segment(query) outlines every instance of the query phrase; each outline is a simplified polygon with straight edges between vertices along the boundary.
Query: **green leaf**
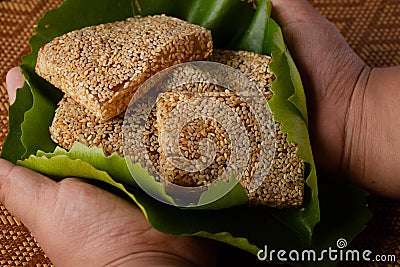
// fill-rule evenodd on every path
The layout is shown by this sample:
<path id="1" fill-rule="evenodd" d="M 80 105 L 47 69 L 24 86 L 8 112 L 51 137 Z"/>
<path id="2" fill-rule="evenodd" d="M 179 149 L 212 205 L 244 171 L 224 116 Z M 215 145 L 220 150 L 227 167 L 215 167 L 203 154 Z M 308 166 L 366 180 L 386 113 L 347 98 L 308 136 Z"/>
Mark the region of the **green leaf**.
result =
<path id="1" fill-rule="evenodd" d="M 305 97 L 299 73 L 286 47 L 279 25 L 270 18 L 271 6 L 268 0 L 254 1 L 258 9 L 253 10 L 253 5 L 241 0 L 121 0 L 114 1 L 103 0 L 66 0 L 60 7 L 49 12 L 38 22 L 36 33 L 29 41 L 33 51 L 23 59 L 22 68 L 26 83 L 25 87 L 17 95 L 17 102 L 10 109 L 10 134 L 7 139 L 2 157 L 14 161 L 27 159 L 20 164 L 58 179 L 71 176 L 100 180 L 124 192 L 141 208 L 149 222 L 157 229 L 166 233 L 177 235 L 197 235 L 221 241 L 254 254 L 265 245 L 275 248 L 294 248 L 321 247 L 334 242 L 340 232 L 350 240 L 361 230 L 368 218 L 366 214 L 365 195 L 350 188 L 346 188 L 347 201 L 360 204 L 346 205 L 346 201 L 338 201 L 320 194 L 321 204 L 318 199 L 318 185 L 322 188 L 330 188 L 331 184 L 328 180 L 317 180 L 316 172 L 307 129 L 308 123 Z M 297 155 L 307 163 L 305 199 L 302 207 L 295 209 L 276 209 L 265 207 L 250 207 L 242 205 L 224 209 L 219 208 L 243 203 L 243 188 L 237 187 L 216 203 L 206 206 L 207 210 L 181 209 L 155 200 L 138 187 L 134 183 L 123 158 L 115 154 L 106 158 L 100 148 L 88 148 L 78 143 L 68 152 L 59 148 L 52 142 L 48 131 L 57 104 L 62 95 L 58 90 L 35 74 L 34 69 L 39 48 L 52 39 L 69 31 L 91 25 L 124 19 L 135 14 L 145 15 L 161 13 L 175 16 L 211 29 L 216 48 L 238 48 L 272 56 L 273 60 L 270 67 L 277 78 L 271 87 L 275 94 L 269 104 L 276 120 L 282 124 L 282 131 L 288 133 L 288 140 L 299 145 Z M 145 178 L 148 173 L 138 165 L 132 173 Z M 339 226 L 335 224 L 334 216 L 338 214 L 339 208 L 344 215 Z M 342 193 L 342 186 L 332 186 L 334 194 Z M 320 222 L 320 206 L 322 217 Z"/>
<path id="2" fill-rule="evenodd" d="M 165 14 L 183 19 L 189 22 L 202 26 L 211 30 L 213 38 L 214 46 L 222 48 L 228 48 L 233 47 L 246 30 L 253 16 L 254 11 L 252 6 L 244 1 L 220 0 L 171 0 L 167 1 L 153 0 L 134 0 L 134 15 L 144 15 Z M 241 18 L 239 19 L 231 19 L 233 18 Z"/>
<path id="3" fill-rule="evenodd" d="M 273 61 L 270 66 L 271 70 L 275 75 L 277 77 L 271 88 L 274 93 L 274 95 L 269 102 L 269 106 L 274 114 L 274 119 L 282 124 L 282 131 L 288 134 L 287 140 L 298 144 L 297 156 L 309 164 L 309 172 L 306 179 L 306 183 L 312 191 L 306 191 L 304 205 L 304 212 L 299 217 L 300 220 L 304 220 L 304 225 L 314 226 L 320 219 L 319 214 L 318 189 L 316 171 L 311 150 L 310 147 L 311 147 L 308 135 L 307 123 L 303 118 L 301 112 L 288 100 L 295 92 L 294 86 L 291 79 L 289 68 L 289 64 L 285 53 L 279 53 L 277 49 L 273 53 Z M 308 232 L 312 232 L 311 228 Z M 311 235 L 307 238 L 311 239 Z M 279 34 L 274 37 L 280 36 Z"/>
<path id="4" fill-rule="evenodd" d="M 303 119 L 306 123 L 308 126 L 308 117 L 307 112 L 306 99 L 303 86 L 302 84 L 300 75 L 290 54 L 289 51 L 286 51 L 285 54 L 290 72 L 290 76 L 292 83 L 294 87 L 294 92 L 288 99 L 301 113 Z"/>
<path id="5" fill-rule="evenodd" d="M 335 177 L 325 174 L 318 175 L 324 179 L 324 183 L 319 183 L 321 210 L 321 220 L 314 229 L 314 234 L 312 242 L 312 247 L 319 249 L 326 249 L 330 247 L 337 250 L 337 241 L 344 238 L 349 244 L 353 238 L 365 228 L 365 223 L 372 218 L 372 214 L 367 208 L 367 199 L 368 193 L 344 182 Z M 332 262 L 326 259 L 318 264 L 310 262 L 309 266 L 334 266 L 336 262 Z"/>
<path id="6" fill-rule="evenodd" d="M 340 238 L 345 238 L 349 243 L 360 232 L 365 229 L 365 222 L 371 219 L 372 213 L 366 208 L 368 204 L 367 199 L 369 194 L 365 191 L 348 184 L 330 175 L 324 174 L 320 174 L 324 179 L 325 183 L 319 183 L 321 204 L 321 220 L 315 228 L 315 235 L 313 239 L 313 246 L 325 248 L 330 246 L 335 247 L 337 243 L 332 243 L 332 241 L 336 241 Z"/>
<path id="7" fill-rule="evenodd" d="M 160 202 L 150 197 L 137 187 L 130 187 L 117 182 L 109 176 L 107 172 L 98 169 L 94 167 L 89 163 L 79 159 L 72 159 L 63 153 L 49 157 L 49 154 L 38 153 L 40 156 L 31 156 L 23 161 L 19 161 L 18 164 L 59 180 L 65 177 L 77 177 L 102 181 L 119 189 L 132 199 L 142 210 L 148 219 L 156 229 L 170 234 L 179 235 L 196 235 L 210 238 L 224 242 L 248 251 L 252 253 L 257 252 L 256 247 L 261 247 L 266 240 L 272 239 L 269 244 L 279 247 L 286 247 L 290 244 L 284 240 L 291 240 L 290 246 L 302 247 L 307 243 L 298 236 L 296 232 L 287 230 L 280 220 L 276 209 L 265 207 L 254 207 L 240 206 L 228 209 L 218 210 L 195 210 L 181 209 L 177 207 Z M 263 230 L 261 235 L 258 230 Z M 255 229 L 258 231 L 251 231 L 251 229 Z"/>
<path id="8" fill-rule="evenodd" d="M 303 206 L 305 210 L 295 215 L 295 212 L 291 211 L 287 213 L 283 212 L 280 216 L 284 222 L 292 220 L 296 216 L 297 220 L 303 221 L 302 226 L 294 230 L 298 232 L 302 232 L 310 241 L 312 237 L 312 228 L 320 219 L 319 214 L 318 191 L 316 172 L 307 130 L 308 124 L 305 97 L 301 81 L 300 76 L 289 53 L 286 48 L 280 28 L 269 16 L 271 11 L 271 7 L 269 1 L 257 1 L 258 9 L 255 14 L 253 20 L 244 36 L 238 45 L 238 49 L 247 49 L 265 54 L 272 54 L 273 61 L 270 66 L 271 71 L 275 74 L 276 79 L 272 85 L 271 89 L 274 93 L 274 95 L 268 104 L 274 115 L 274 119 L 282 124 L 282 131 L 288 133 L 288 140 L 299 145 L 297 156 L 305 160 L 309 165 L 309 171 L 306 175 L 306 183 L 312 191 L 306 191 L 306 198 Z"/>
<path id="9" fill-rule="evenodd" d="M 213 210 L 217 210 L 241 205 L 248 203 L 249 199 L 245 190 L 234 176 L 232 173 L 229 182 L 222 181 L 218 181 L 210 186 L 201 196 L 198 204 L 201 209 Z M 231 189 L 228 193 L 226 192 L 227 188 Z M 221 199 L 220 196 L 224 196 Z M 213 200 L 217 199 L 217 201 Z"/>
<path id="10" fill-rule="evenodd" d="M 137 185 L 130 172 L 125 162 L 125 159 L 120 156 L 116 153 L 114 153 L 108 157 L 104 155 L 103 149 L 99 147 L 94 147 L 90 148 L 83 144 L 76 142 L 69 151 L 58 147 L 51 153 L 46 153 L 42 151 L 38 151 L 36 155 L 39 157 L 46 156 L 44 157 L 50 158 L 58 155 L 62 155 L 66 156 L 72 160 L 79 159 L 86 162 L 90 164 L 94 167 L 99 170 L 105 171 L 117 182 L 131 186 L 137 186 Z"/>
<path id="11" fill-rule="evenodd" d="M 7 159 L 15 164 L 19 159 L 21 159 L 26 152 L 26 149 L 23 145 L 21 141 L 22 130 L 21 129 L 21 125 L 24 119 L 24 113 L 31 108 L 33 103 L 32 99 L 32 95 L 30 91 L 29 86 L 25 83 L 23 87 L 17 90 L 16 95 L 16 99 L 13 105 L 10 106 L 9 111 L 9 132 L 5 141 L 2 148 L 2 152 L 1 157 Z"/>
<path id="12" fill-rule="evenodd" d="M 135 179 L 149 195 L 154 196 L 158 196 L 160 201 L 171 205 L 175 205 L 175 202 L 173 198 L 167 194 L 165 188 L 163 184 L 156 181 L 154 177 L 150 176 L 147 170 L 143 169 L 138 163 L 132 163 L 129 157 L 126 157 L 126 163 L 128 168 Z"/>
<path id="13" fill-rule="evenodd" d="M 55 180 L 60 180 L 66 177 L 76 177 L 103 182 L 108 184 L 120 190 L 133 200 L 136 202 L 136 200 L 133 194 L 125 189 L 124 185 L 115 181 L 107 172 L 99 170 L 93 166 L 89 163 L 79 159 L 72 159 L 65 155 L 54 155 L 53 157 L 49 158 L 44 155 L 39 157 L 32 155 L 23 161 L 17 161 L 18 165 L 22 166 L 41 173 L 53 178 Z M 140 203 L 137 203 L 139 206 L 140 208 Z"/>
<path id="14" fill-rule="evenodd" d="M 271 5 L 269 1 L 257 1 L 258 7 L 249 26 L 239 42 L 238 43 L 235 48 L 239 50 L 246 50 L 254 52 L 261 54 L 271 54 L 272 50 L 266 50 L 264 47 L 264 42 L 266 41 L 271 44 L 269 26 L 271 19 L 269 18 L 271 10 Z"/>
<path id="15" fill-rule="evenodd" d="M 88 163 L 79 159 L 71 159 L 63 153 L 49 158 L 42 153 L 40 157 L 31 156 L 19 164 L 52 177 L 57 180 L 63 177 L 81 177 L 105 182 L 127 194 L 142 210 L 149 221 L 154 221 L 153 226 L 157 229 L 173 235 L 192 235 L 204 237 L 226 243 L 254 254 L 265 245 L 271 248 L 292 250 L 306 248 L 325 249 L 329 247 L 335 247 L 338 238 L 345 238 L 349 241 L 364 228 L 365 221 L 370 219 L 371 215 L 365 208 L 367 204 L 366 199 L 367 194 L 363 191 L 326 177 L 321 187 L 322 194 L 322 221 L 317 225 L 311 244 L 305 244 L 300 240 L 296 240 L 294 232 L 285 232 L 284 222 L 280 221 L 274 214 L 274 209 L 263 207 L 250 207 L 241 206 L 229 209 L 210 211 L 185 210 L 159 202 L 147 196 L 144 192 L 137 188 L 131 188 L 115 181 L 106 172 L 99 170 Z M 322 266 L 333 266 L 333 262 L 321 262 Z M 255 256 L 250 262 L 242 263 L 250 266 L 251 262 L 257 263 Z M 308 263 L 303 266 L 318 266 L 318 264 Z M 258 230 L 249 232 L 249 228 Z M 249 225 L 249 218 L 253 219 Z M 354 209 L 360 212 L 353 213 Z M 338 197 L 337 191 L 341 191 Z"/>
<path id="16" fill-rule="evenodd" d="M 49 159 L 56 156 L 66 156 L 70 159 L 74 160 L 78 159 L 88 163 L 99 170 L 105 171 L 118 183 L 132 187 L 138 187 L 135 181 L 138 180 L 144 181 L 151 187 L 150 190 L 155 191 L 158 196 L 163 196 L 166 201 L 170 203 L 174 203 L 170 196 L 166 194 L 163 186 L 159 183 L 155 182 L 155 179 L 149 175 L 147 170 L 142 168 L 139 164 L 130 162 L 127 158 L 123 158 L 116 153 L 109 156 L 105 156 L 102 148 L 98 147 L 94 147 L 90 148 L 83 144 L 78 142 L 73 145 L 69 152 L 64 149 L 57 146 L 54 152 L 47 153 L 39 150 L 36 155 L 38 157 L 45 157 Z M 220 209 L 247 203 L 248 201 L 247 195 L 244 189 L 239 185 L 233 188 L 230 192 L 223 197 L 212 203 L 207 205 L 200 205 L 194 209 Z M 206 191 L 206 193 L 201 200 L 208 204 L 207 198 L 210 197 L 214 199 L 214 194 L 219 194 L 218 184 L 210 190 Z M 75 169 L 79 170 L 80 166 L 75 166 Z M 224 189 L 228 186 L 224 184 L 222 188 Z M 46 173 L 44 174 L 54 175 L 54 173 Z M 58 174 L 58 177 L 62 177 L 62 174 Z M 193 207 L 189 207 L 186 209 L 193 209 Z M 19 162 L 23 164 L 24 160 Z M 236 180 L 233 181 L 237 184 Z"/>
<path id="17" fill-rule="evenodd" d="M 27 67 L 23 64 L 21 67 L 23 75 L 30 86 L 33 99 L 33 103 L 32 108 L 25 113 L 24 120 L 21 125 L 22 134 L 21 139 L 26 151 L 22 158 L 25 158 L 39 150 L 52 151 L 56 147 L 55 143 L 51 140 L 48 128 L 52 121 L 54 116 L 54 112 L 57 106 L 57 101 L 61 100 L 62 95 L 59 90 L 55 90 L 53 86 L 38 77 L 34 74 L 33 70 Z M 41 142 L 37 142 L 40 137 Z"/>

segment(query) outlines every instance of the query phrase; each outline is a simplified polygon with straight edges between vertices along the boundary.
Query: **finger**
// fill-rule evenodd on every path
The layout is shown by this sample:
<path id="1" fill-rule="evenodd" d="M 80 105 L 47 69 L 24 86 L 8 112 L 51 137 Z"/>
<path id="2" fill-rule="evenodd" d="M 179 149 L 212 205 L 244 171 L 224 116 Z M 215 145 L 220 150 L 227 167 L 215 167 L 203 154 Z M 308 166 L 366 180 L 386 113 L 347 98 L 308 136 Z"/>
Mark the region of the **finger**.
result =
<path id="1" fill-rule="evenodd" d="M 3 203 L 12 214 L 20 219 L 24 224 L 28 225 L 33 233 L 40 225 L 39 218 L 43 218 L 43 214 L 39 214 L 48 207 L 48 199 L 55 199 L 57 183 L 42 175 L 25 168 L 14 165 L 5 160 L 0 159 L 0 202 Z"/>
<path id="2" fill-rule="evenodd" d="M 9 97 L 10 104 L 13 104 L 15 100 L 16 96 L 16 91 L 18 88 L 22 88 L 24 83 L 24 79 L 19 68 L 20 67 L 15 67 L 11 69 L 10 69 L 6 76 L 6 81 L 7 89 Z"/>

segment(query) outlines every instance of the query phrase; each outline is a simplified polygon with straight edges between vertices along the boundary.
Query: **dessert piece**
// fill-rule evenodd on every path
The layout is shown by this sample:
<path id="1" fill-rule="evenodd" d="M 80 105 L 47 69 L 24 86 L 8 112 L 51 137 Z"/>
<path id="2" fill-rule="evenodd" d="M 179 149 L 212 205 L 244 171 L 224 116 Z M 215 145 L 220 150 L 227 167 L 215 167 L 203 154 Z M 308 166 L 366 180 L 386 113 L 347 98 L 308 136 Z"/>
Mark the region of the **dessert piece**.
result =
<path id="1" fill-rule="evenodd" d="M 201 60 L 210 55 L 212 51 L 212 41 L 211 32 L 204 28 L 179 19 L 163 15 L 156 15 L 143 17 L 138 16 L 122 21 L 92 26 L 70 32 L 55 39 L 45 45 L 39 50 L 36 67 L 37 74 L 47 80 L 81 105 L 104 121 L 114 117 L 124 112 L 137 88 L 147 79 L 154 74 L 170 66 L 188 61 Z"/>

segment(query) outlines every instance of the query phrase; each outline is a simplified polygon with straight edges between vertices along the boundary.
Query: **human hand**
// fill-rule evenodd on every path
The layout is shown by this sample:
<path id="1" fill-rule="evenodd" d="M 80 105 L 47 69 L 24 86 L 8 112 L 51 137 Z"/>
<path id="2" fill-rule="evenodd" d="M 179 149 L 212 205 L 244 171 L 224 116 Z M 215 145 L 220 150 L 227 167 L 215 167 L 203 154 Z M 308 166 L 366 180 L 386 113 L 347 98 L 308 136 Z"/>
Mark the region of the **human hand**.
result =
<path id="1" fill-rule="evenodd" d="M 170 236 L 157 231 L 149 225 L 141 211 L 133 204 L 117 196 L 76 178 L 69 178 L 56 182 L 44 176 L 27 169 L 15 166 L 7 161 L 0 159 L 0 200 L 14 216 L 18 217 L 30 230 L 51 261 L 57 266 L 214 266 L 216 259 L 215 244 L 211 241 L 194 237 L 182 237 Z M 23 86 L 23 79 L 18 68 L 14 68 L 7 74 L 7 85 L 11 101 L 15 98 L 16 88 Z"/>
<path id="2" fill-rule="evenodd" d="M 363 187 L 370 191 L 389 197 L 400 198 L 400 157 L 398 152 L 400 148 L 400 121 L 397 117 L 400 113 L 400 67 L 373 69 L 367 66 L 353 51 L 335 27 L 319 14 L 315 10 L 306 0 L 271 0 L 273 17 L 277 19 L 282 28 L 285 40 L 300 72 L 305 86 L 309 116 L 309 127 L 312 146 L 317 168 L 346 178 L 355 184 Z"/>

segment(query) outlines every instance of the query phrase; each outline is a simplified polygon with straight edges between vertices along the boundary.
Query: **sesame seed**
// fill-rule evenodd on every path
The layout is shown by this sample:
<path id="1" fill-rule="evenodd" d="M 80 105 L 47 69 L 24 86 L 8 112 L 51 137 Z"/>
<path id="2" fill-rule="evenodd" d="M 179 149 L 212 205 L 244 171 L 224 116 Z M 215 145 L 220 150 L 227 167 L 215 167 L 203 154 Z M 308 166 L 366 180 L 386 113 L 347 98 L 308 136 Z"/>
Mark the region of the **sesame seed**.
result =
<path id="1" fill-rule="evenodd" d="M 116 116 L 124 111 L 138 86 L 155 73 L 165 68 L 182 62 L 203 59 L 210 55 L 212 51 L 212 40 L 210 31 L 202 27 L 171 17 L 163 15 L 141 17 L 137 16 L 122 21 L 86 27 L 55 38 L 40 49 L 37 60 L 36 71 L 40 76 L 47 80 L 104 121 Z M 180 51 L 179 56 L 173 53 Z"/>
<path id="2" fill-rule="evenodd" d="M 153 166 L 158 173 L 164 174 L 162 178 L 178 185 L 193 187 L 210 184 L 224 174 L 224 170 L 233 154 L 233 139 L 239 138 L 242 143 L 240 135 L 236 136 L 233 127 L 223 127 L 227 116 L 215 114 L 212 110 L 227 106 L 229 117 L 236 123 L 239 116 L 247 132 L 250 146 L 248 159 L 236 163 L 245 167 L 244 175 L 239 181 L 247 191 L 250 205 L 265 205 L 280 208 L 301 206 L 303 201 L 305 162 L 296 156 L 298 145 L 287 140 L 287 134 L 281 131 L 281 123 L 272 121 L 272 126 L 258 124 L 259 120 L 256 116 L 257 110 L 253 111 L 243 99 L 225 88 L 208 83 L 198 82 L 199 83 L 183 84 L 180 88 L 160 95 L 150 114 L 139 114 L 130 121 L 130 127 L 141 127 L 139 121 L 146 120 L 144 135 L 145 145 L 149 155 L 149 160 L 142 162 L 142 166 Z M 122 138 L 123 116 L 121 115 L 104 122 L 66 95 L 60 103 L 50 130 L 53 140 L 68 150 L 74 142 L 81 142 L 90 146 L 102 146 L 106 155 L 116 152 L 123 156 L 123 142 Z M 267 102 L 273 97 L 270 87 L 275 78 L 268 67 L 271 61 L 270 57 L 249 52 L 215 50 L 209 60 L 219 62 L 241 70 L 262 92 Z M 265 164 L 260 155 L 261 148 L 268 145 L 273 140 L 273 149 L 266 156 L 266 162 L 272 162 L 269 171 L 262 175 L 261 186 L 252 191 L 248 189 L 253 177 L 261 166 Z M 206 111 L 207 117 L 201 117 L 187 122 L 180 130 L 173 126 L 179 124 L 179 119 L 195 110 Z M 178 160 L 181 154 L 192 163 L 195 171 L 188 171 L 183 168 L 176 168 L 169 160 Z M 211 141 L 215 146 L 215 156 L 211 157 L 201 152 L 207 150 L 209 144 L 206 139 Z M 195 109 L 179 108 L 186 101 L 193 101 Z M 240 169 L 240 166 L 234 166 L 233 170 Z M 190 167 L 183 161 L 183 167 Z M 131 142 L 139 142 L 132 138 Z M 207 98 L 213 101 L 203 101 Z M 172 145 L 177 142 L 177 146 Z"/>

